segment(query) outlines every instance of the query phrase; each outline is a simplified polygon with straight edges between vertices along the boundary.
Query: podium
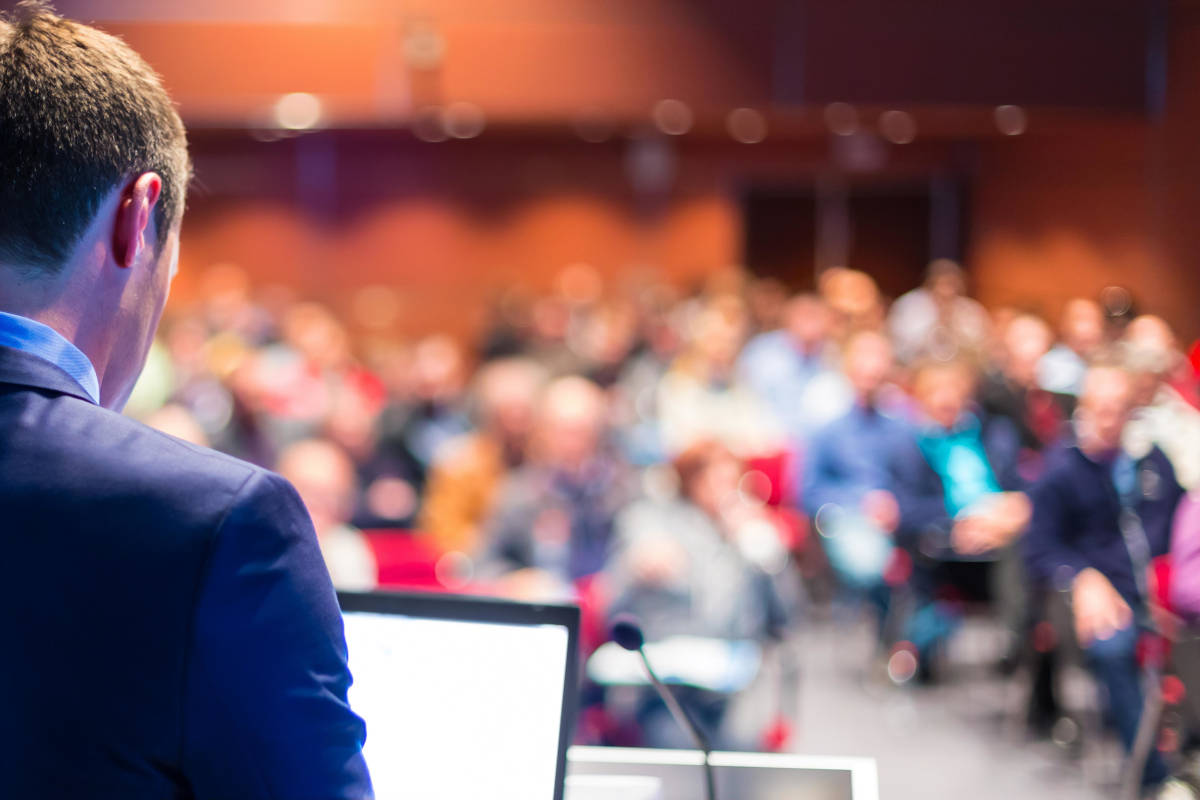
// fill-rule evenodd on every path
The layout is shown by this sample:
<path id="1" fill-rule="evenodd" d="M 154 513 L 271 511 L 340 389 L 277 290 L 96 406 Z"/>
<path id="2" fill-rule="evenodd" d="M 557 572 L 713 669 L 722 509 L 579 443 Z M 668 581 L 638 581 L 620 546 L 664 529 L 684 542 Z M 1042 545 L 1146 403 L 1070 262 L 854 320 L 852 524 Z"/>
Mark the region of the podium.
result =
<path id="1" fill-rule="evenodd" d="M 874 758 L 723 752 L 714 752 L 711 756 L 718 798 L 729 800 L 878 800 L 878 778 Z M 615 776 L 644 776 L 659 779 L 662 792 L 656 800 L 701 800 L 705 796 L 702 754 L 698 751 L 575 746 L 568 751 L 566 800 L 571 800 L 571 781 L 574 776 L 606 775 Z"/>

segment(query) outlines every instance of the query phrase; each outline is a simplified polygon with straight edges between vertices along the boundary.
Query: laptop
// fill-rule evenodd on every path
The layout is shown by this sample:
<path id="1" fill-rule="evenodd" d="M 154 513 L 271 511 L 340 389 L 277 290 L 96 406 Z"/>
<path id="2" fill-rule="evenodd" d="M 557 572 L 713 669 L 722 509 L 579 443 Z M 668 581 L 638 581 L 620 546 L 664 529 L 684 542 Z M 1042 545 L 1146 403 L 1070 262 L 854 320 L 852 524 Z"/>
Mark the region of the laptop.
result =
<path id="1" fill-rule="evenodd" d="M 364 751 L 378 800 L 418 798 L 425 800 L 562 800 L 568 750 L 577 700 L 579 609 L 569 606 L 525 604 L 501 600 L 433 594 L 339 592 L 353 680 L 349 693 L 350 706 L 367 722 L 367 740 Z"/>

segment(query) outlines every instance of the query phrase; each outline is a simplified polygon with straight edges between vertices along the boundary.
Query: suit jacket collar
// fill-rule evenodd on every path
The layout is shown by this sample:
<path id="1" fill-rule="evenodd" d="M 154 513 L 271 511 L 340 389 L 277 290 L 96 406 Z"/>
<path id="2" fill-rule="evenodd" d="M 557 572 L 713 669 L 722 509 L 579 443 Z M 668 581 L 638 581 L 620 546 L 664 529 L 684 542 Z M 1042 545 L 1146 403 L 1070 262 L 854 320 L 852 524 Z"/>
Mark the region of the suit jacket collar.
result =
<path id="1" fill-rule="evenodd" d="M 93 400 L 74 378 L 57 366 L 36 355 L 10 347 L 0 346 L 0 384 L 11 384 L 46 390 L 79 398 L 93 404 Z"/>

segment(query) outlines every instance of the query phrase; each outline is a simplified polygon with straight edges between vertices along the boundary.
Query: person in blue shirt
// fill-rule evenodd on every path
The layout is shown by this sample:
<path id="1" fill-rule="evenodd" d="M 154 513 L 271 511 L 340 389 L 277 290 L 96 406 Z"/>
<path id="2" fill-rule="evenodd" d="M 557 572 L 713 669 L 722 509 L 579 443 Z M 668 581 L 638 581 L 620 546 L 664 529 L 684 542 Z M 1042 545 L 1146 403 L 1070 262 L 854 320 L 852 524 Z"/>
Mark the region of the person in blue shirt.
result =
<path id="1" fill-rule="evenodd" d="M 846 343 L 843 360 L 844 373 L 854 392 L 854 403 L 850 410 L 817 431 L 812 440 L 802 475 L 801 505 L 817 530 L 832 567 L 845 588 L 862 592 L 886 609 L 887 590 L 883 576 L 892 558 L 892 536 L 899 521 L 899 508 L 894 493 L 889 463 L 911 438 L 910 426 L 886 407 L 884 392 L 894 367 L 892 348 L 886 336 L 872 330 L 854 334 Z"/>
<path id="2" fill-rule="evenodd" d="M 1085 376 L 1074 422 L 1074 439 L 1053 451 L 1047 458 L 1046 471 L 1032 489 L 1033 514 L 1022 552 L 1034 578 L 1070 596 L 1075 636 L 1087 654 L 1089 666 L 1106 690 L 1111 718 L 1127 750 L 1133 748 L 1143 705 L 1139 666 L 1135 654 L 1140 625 L 1148 621 L 1147 571 L 1150 560 L 1169 551 L 1172 518 L 1183 495 L 1169 460 L 1156 446 L 1131 454 L 1121 447 L 1123 431 L 1133 409 L 1133 387 L 1130 375 L 1118 364 L 1093 365 Z M 1144 781 L 1151 785 L 1166 777 L 1165 764 L 1154 754 L 1145 766 Z"/>
<path id="3" fill-rule="evenodd" d="M 821 297 L 810 294 L 801 294 L 792 298 L 785 307 L 783 328 L 757 335 L 746 344 L 737 362 L 737 370 L 741 379 L 766 405 L 795 447 L 803 450 L 812 432 L 845 411 L 851 400 L 850 389 L 836 368 L 830 336 L 833 315 Z"/>
<path id="4" fill-rule="evenodd" d="M 925 362 L 915 370 L 913 389 L 921 418 L 912 439 L 891 462 L 899 511 L 896 540 L 913 558 L 911 587 L 917 609 L 906 630 L 919 655 L 920 665 L 927 676 L 937 648 L 954 629 L 962 600 L 990 601 L 997 606 L 1016 645 L 1026 614 L 1026 588 L 1014 542 L 1029 521 L 1030 505 L 1017 470 L 1020 438 L 1012 422 L 1002 417 L 986 418 L 970 407 L 977 375 L 972 365 L 961 360 Z"/>

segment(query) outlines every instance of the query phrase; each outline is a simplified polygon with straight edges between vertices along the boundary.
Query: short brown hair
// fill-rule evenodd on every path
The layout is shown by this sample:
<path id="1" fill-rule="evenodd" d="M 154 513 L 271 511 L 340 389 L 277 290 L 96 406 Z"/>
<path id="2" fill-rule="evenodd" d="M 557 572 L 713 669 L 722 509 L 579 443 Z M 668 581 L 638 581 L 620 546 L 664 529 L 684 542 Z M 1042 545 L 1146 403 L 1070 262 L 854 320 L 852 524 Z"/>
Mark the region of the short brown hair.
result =
<path id="1" fill-rule="evenodd" d="M 59 17 L 41 0 L 24 0 L 8 18 L 0 17 L 0 258 L 50 274 L 60 271 L 106 195 L 116 186 L 140 173 L 152 171 L 161 175 L 163 185 L 155 216 L 159 247 L 182 214 L 186 184 L 191 174 L 184 127 L 156 73 L 123 41 L 88 26 Z"/>

